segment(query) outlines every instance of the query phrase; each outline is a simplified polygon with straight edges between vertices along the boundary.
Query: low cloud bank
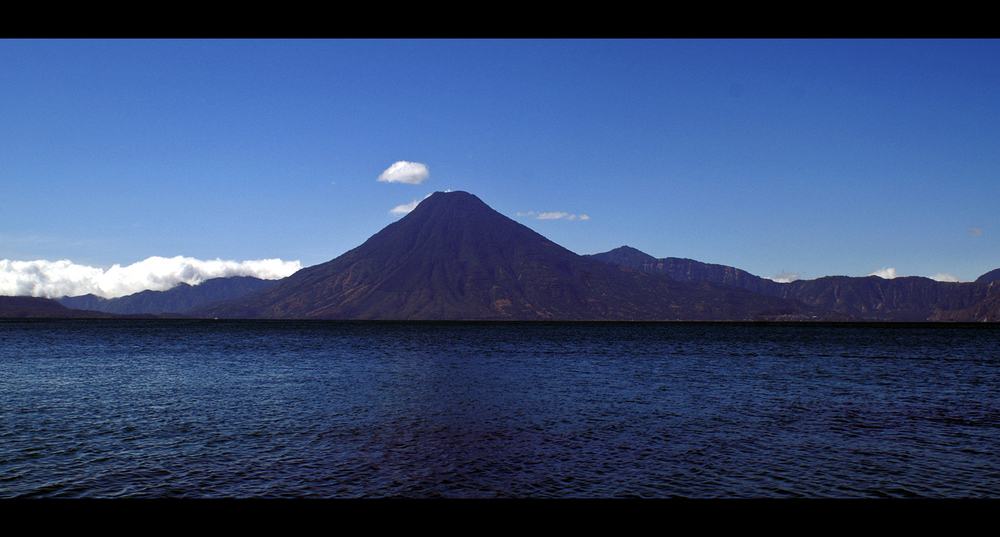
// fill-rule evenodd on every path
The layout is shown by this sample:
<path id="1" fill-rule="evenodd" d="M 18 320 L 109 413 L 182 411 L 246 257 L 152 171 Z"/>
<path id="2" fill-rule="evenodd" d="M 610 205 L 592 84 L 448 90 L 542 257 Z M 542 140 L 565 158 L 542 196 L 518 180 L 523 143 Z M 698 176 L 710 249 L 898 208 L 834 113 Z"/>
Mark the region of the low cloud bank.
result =
<path id="1" fill-rule="evenodd" d="M 870 276 L 877 276 L 884 279 L 893 279 L 900 277 L 895 268 L 884 268 L 869 275 Z M 940 282 L 961 282 L 961 279 L 949 273 L 944 272 L 940 272 L 928 278 Z"/>
<path id="2" fill-rule="evenodd" d="M 779 283 L 790 283 L 795 281 L 799 279 L 799 273 L 789 273 L 782 271 L 781 273 L 771 276 L 764 276 L 763 278 Z"/>
<path id="3" fill-rule="evenodd" d="M 167 258 L 154 256 L 124 267 L 116 264 L 107 270 L 73 263 L 69 260 L 51 261 L 44 260 L 30 261 L 0 260 L 0 296 L 28 296 L 52 298 L 92 294 L 106 298 L 115 298 L 147 290 L 165 291 L 183 282 L 192 285 L 197 285 L 208 279 L 237 276 L 251 276 L 263 279 L 279 279 L 289 276 L 301 268 L 300 261 L 283 261 L 279 259 L 269 259 L 238 262 L 218 259 L 206 261 L 182 256 Z"/>
<path id="4" fill-rule="evenodd" d="M 877 276 L 884 279 L 894 279 L 897 277 L 896 268 L 883 268 L 872 273 L 868 276 Z"/>
<path id="5" fill-rule="evenodd" d="M 961 282 L 961 279 L 949 273 L 941 272 L 935 275 L 929 278 L 939 282 Z"/>

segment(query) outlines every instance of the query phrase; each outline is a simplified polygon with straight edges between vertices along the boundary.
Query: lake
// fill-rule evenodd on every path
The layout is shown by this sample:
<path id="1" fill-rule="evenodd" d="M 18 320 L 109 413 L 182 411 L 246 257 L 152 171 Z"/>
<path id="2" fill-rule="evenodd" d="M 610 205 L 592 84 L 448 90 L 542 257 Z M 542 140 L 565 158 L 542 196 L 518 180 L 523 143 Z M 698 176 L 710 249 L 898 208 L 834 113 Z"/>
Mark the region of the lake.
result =
<path id="1" fill-rule="evenodd" d="M 999 497 L 1000 483 L 1000 324 L 573 323 L 130 320 L 0 320 L 0 497 L 118 498 L 371 497 L 521 498 L 664 497 L 707 498 L 878 497 Z"/>

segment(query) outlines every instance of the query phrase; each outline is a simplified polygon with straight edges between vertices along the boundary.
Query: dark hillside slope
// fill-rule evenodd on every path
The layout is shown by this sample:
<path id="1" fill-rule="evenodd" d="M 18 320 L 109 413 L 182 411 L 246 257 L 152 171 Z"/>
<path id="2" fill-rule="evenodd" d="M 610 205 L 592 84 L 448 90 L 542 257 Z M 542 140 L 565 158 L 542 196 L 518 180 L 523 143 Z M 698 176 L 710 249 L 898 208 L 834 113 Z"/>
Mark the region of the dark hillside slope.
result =
<path id="1" fill-rule="evenodd" d="M 707 284 L 684 284 L 664 276 L 652 275 L 579 256 L 488 207 L 476 197 L 464 192 L 438 192 L 421 202 L 410 214 L 380 231 L 362 245 L 329 262 L 303 269 L 267 290 L 196 312 L 205 317 L 369 319 L 647 320 L 656 319 L 748 319 L 762 311 L 800 314 L 804 309 L 799 304 L 730 287 Z"/>
<path id="2" fill-rule="evenodd" d="M 984 321 L 996 320 L 996 294 L 999 286 L 991 285 L 993 279 L 1000 278 L 1000 269 L 985 274 L 973 283 L 941 282 L 921 277 L 904 277 L 885 279 L 875 276 L 859 277 L 829 276 L 811 280 L 799 280 L 788 283 L 780 283 L 758 277 L 734 267 L 708 264 L 688 259 L 672 258 L 657 259 L 636 249 L 625 246 L 600 254 L 588 256 L 653 274 L 667 274 L 680 281 L 701 281 L 723 283 L 759 293 L 798 301 L 816 310 L 837 313 L 859 320 L 888 321 L 925 321 L 929 320 Z"/>
<path id="3" fill-rule="evenodd" d="M 100 318 L 116 318 L 120 316 L 97 311 L 81 310 L 68 308 L 51 299 L 35 297 L 17 296 L 0 296 L 0 318 L 63 318 L 67 319 Z"/>
<path id="4" fill-rule="evenodd" d="M 147 314 L 184 313 L 192 309 L 203 308 L 214 303 L 239 297 L 277 284 L 277 280 L 264 280 L 247 276 L 210 279 L 194 287 L 184 282 L 166 291 L 155 291 L 149 290 L 118 298 L 107 299 L 90 294 L 76 297 L 64 297 L 55 300 L 70 308 L 93 310 L 119 314 Z"/>
<path id="5" fill-rule="evenodd" d="M 705 281 L 729 285 L 757 293 L 775 296 L 781 295 L 782 284 L 756 276 L 738 268 L 716 264 L 710 264 L 684 258 L 665 258 L 659 259 L 629 246 L 623 246 L 607 252 L 587 255 L 587 257 L 624 266 L 652 274 L 665 274 L 678 281 L 685 282 Z"/>

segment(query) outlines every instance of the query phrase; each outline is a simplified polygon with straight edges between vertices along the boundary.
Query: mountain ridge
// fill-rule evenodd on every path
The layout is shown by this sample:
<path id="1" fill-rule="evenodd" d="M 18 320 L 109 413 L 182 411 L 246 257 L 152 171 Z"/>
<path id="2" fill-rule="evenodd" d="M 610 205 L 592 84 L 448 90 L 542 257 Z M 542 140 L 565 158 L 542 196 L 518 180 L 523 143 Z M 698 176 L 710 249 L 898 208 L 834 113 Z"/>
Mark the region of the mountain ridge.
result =
<path id="1" fill-rule="evenodd" d="M 971 322 L 990 322 L 1000 320 L 1000 299 L 995 298 L 1000 291 L 1000 285 L 993 285 L 993 280 L 1000 279 L 1000 269 L 988 272 L 973 282 L 940 282 L 924 277 L 914 276 L 885 279 L 875 276 L 860 277 L 828 276 L 815 279 L 781 283 L 765 279 L 733 267 L 709 264 L 682 258 L 655 258 L 634 248 L 623 246 L 607 252 L 589 255 L 589 257 L 652 273 L 669 275 L 681 281 L 694 281 L 701 279 L 718 283 L 725 283 L 766 295 L 798 300 L 811 307 L 851 316 L 861 320 L 898 321 L 965 320 Z"/>
<path id="2" fill-rule="evenodd" d="M 729 320 L 1000 321 L 1000 269 L 988 272 L 973 282 L 939 282 L 923 277 L 882 278 L 833 276 L 783 283 L 756 276 L 738 268 L 681 258 L 657 258 L 626 245 L 604 253 L 580 256 L 490 208 L 477 197 L 466 192 L 437 192 L 422 201 L 407 215 L 379 231 L 357 247 L 328 262 L 305 268 L 282 280 L 261 280 L 249 277 L 219 278 L 194 286 L 182 284 L 168 291 L 147 291 L 109 300 L 91 295 L 56 299 L 74 308 L 120 314 L 180 314 L 200 317 L 298 319 L 492 320 Z M 50 303 L 5 301 L 9 311 L 20 311 L 20 316 L 80 316 L 54 309 Z"/>
<path id="3" fill-rule="evenodd" d="M 477 197 L 466 192 L 438 192 L 425 199 L 409 214 L 383 229 L 356 248 L 331 261 L 303 269 L 272 288 L 195 312 L 204 317 L 375 319 L 464 319 L 559 320 L 747 319 L 762 311 L 805 314 L 803 305 L 708 282 L 685 284 L 665 276 L 653 275 L 580 256 L 490 208 Z"/>
<path id="4" fill-rule="evenodd" d="M 149 314 L 184 313 L 191 310 L 208 306 L 213 303 L 238 297 L 276 284 L 280 280 L 265 280 L 249 276 L 233 276 L 206 280 L 195 286 L 182 282 L 169 290 L 161 291 L 148 290 L 121 297 L 108 299 L 91 294 L 74 297 L 61 297 L 54 300 L 70 308 L 98 311 L 119 314 Z"/>
<path id="5" fill-rule="evenodd" d="M 69 308 L 52 299 L 40 297 L 20 296 L 0 296 L 0 319 L 92 319 L 155 318 L 159 316 L 142 314 L 130 315 L 122 315 L 92 310 Z"/>

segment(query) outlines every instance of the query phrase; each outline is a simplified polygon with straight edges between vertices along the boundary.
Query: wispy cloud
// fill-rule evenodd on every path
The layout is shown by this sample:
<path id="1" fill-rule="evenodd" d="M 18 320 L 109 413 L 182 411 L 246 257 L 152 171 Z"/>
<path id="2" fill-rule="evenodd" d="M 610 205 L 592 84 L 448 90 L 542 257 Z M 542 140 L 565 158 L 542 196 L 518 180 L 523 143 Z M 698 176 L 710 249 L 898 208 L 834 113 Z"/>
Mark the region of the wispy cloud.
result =
<path id="1" fill-rule="evenodd" d="M 429 177 L 429 170 L 426 164 L 416 162 L 398 161 L 385 170 L 378 178 L 377 181 L 382 182 L 394 182 L 410 184 L 420 184 Z"/>
<path id="2" fill-rule="evenodd" d="M 884 268 L 868 275 L 871 276 L 877 276 L 884 279 L 894 279 L 897 277 L 896 268 Z"/>
<path id="3" fill-rule="evenodd" d="M 390 209 L 389 213 L 395 215 L 402 215 L 407 214 L 415 209 L 418 204 L 424 200 L 415 200 L 410 203 L 397 206 L 392 209 Z M 448 189 L 443 192 L 447 193 L 452 192 L 452 189 Z M 428 194 L 422 199 L 426 199 L 433 194 Z"/>
<path id="4" fill-rule="evenodd" d="M 563 219 L 572 221 L 573 220 L 590 220 L 589 216 L 585 214 L 579 215 L 563 212 L 546 212 L 540 213 L 533 211 L 529 211 L 525 212 L 517 212 L 515 216 L 522 217 L 533 217 L 536 219 L 542 220 Z"/>
<path id="5" fill-rule="evenodd" d="M 774 281 L 778 283 L 790 283 L 798 280 L 800 275 L 797 273 L 789 273 L 782 271 L 781 273 L 771 276 L 764 276 L 763 279 L 768 279 Z"/>
<path id="6" fill-rule="evenodd" d="M 961 279 L 949 273 L 941 272 L 935 275 L 929 278 L 939 282 L 961 282 Z"/>
<path id="7" fill-rule="evenodd" d="M 299 261 L 283 261 L 279 259 L 269 259 L 237 262 L 218 259 L 205 261 L 181 256 L 166 258 L 154 256 L 124 267 L 116 264 L 107 270 L 73 263 L 69 260 L 51 261 L 44 260 L 22 261 L 0 260 L 0 295 L 11 296 L 31 296 L 52 298 L 93 294 L 107 298 L 119 297 L 147 290 L 161 291 L 170 289 L 182 282 L 192 285 L 197 285 L 208 279 L 235 276 L 251 276 L 263 279 L 279 279 L 290 275 L 302 268 Z"/>
<path id="8" fill-rule="evenodd" d="M 408 213 L 415 209 L 415 207 L 419 204 L 421 200 L 415 200 L 410 203 L 397 206 L 392 209 L 390 209 L 389 213 L 395 215 L 403 215 Z"/>

